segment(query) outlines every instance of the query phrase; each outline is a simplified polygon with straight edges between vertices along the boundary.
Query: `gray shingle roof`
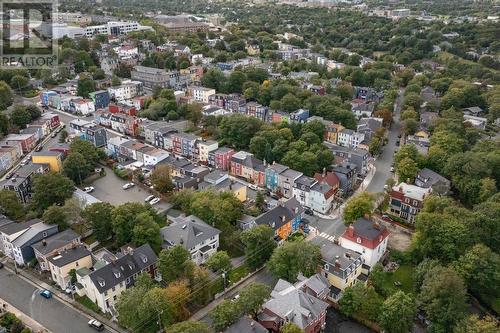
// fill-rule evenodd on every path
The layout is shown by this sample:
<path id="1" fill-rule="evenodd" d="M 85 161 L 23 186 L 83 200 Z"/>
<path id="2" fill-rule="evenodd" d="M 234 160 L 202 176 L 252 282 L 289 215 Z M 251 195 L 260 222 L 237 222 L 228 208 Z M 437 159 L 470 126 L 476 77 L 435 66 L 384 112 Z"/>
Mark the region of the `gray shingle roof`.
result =
<path id="1" fill-rule="evenodd" d="M 17 247 L 21 247 L 28 243 L 29 242 L 35 237 L 39 234 L 45 231 L 47 231 L 54 228 L 58 227 L 54 225 L 49 225 L 42 222 L 40 222 L 32 225 L 23 233 L 12 242 L 13 245 Z"/>
<path id="2" fill-rule="evenodd" d="M 160 232 L 167 245 L 165 246 L 181 245 L 188 250 L 205 241 L 221 233 L 220 230 L 212 227 L 194 215 L 191 215 L 186 217 L 184 216 L 173 219 L 173 223 L 170 225 L 162 228 Z"/>
<path id="3" fill-rule="evenodd" d="M 361 257 L 359 253 L 342 247 L 323 237 L 317 236 L 311 240 L 312 243 L 320 246 L 320 249 L 323 261 L 329 264 L 329 271 L 333 273 L 336 269 L 335 264 L 336 262 L 338 264 L 340 269 L 343 270 L 347 269 L 353 262 Z"/>
<path id="4" fill-rule="evenodd" d="M 131 252 L 121 257 L 89 274 L 91 280 L 100 293 L 110 289 L 136 274 L 138 274 L 144 269 L 156 263 L 157 257 L 149 244 L 144 244 Z"/>
<path id="5" fill-rule="evenodd" d="M 32 245 L 33 249 L 44 255 L 49 253 L 55 250 L 62 248 L 78 239 L 80 236 L 70 229 L 69 229 L 49 237 L 43 241 L 38 242 Z"/>
<path id="6" fill-rule="evenodd" d="M 34 219 L 29 221 L 17 223 L 12 223 L 4 225 L 0 227 L 0 232 L 5 234 L 7 235 L 11 235 L 21 231 L 28 228 L 32 225 L 40 222 L 42 221 L 38 219 Z"/>
<path id="7" fill-rule="evenodd" d="M 381 235 L 386 228 L 385 226 L 379 224 L 377 228 L 374 223 L 364 218 L 358 218 L 353 224 L 354 229 L 356 235 L 367 239 L 372 240 L 376 238 Z"/>
<path id="8" fill-rule="evenodd" d="M 47 259 L 54 265 L 58 267 L 63 267 L 71 263 L 83 258 L 91 255 L 91 252 L 83 245 L 81 245 L 76 247 L 65 250 Z"/>
<path id="9" fill-rule="evenodd" d="M 227 328 L 224 332 L 225 333 L 268 333 L 268 330 L 265 328 L 259 323 L 252 319 L 245 316 L 242 316 L 238 321 Z"/>
<path id="10" fill-rule="evenodd" d="M 275 207 L 267 212 L 263 213 L 254 220 L 257 225 L 267 225 L 276 230 L 278 229 L 294 218 L 299 215 L 303 212 L 303 208 L 300 204 L 296 199 L 293 197 L 285 202 L 279 204 Z"/>

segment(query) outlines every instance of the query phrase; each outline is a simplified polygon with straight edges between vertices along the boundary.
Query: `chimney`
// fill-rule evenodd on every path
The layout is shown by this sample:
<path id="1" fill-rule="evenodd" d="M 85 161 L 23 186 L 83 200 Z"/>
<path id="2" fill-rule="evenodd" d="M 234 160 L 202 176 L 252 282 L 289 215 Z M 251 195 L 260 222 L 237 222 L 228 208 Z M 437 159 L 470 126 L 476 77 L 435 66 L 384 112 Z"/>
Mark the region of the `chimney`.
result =
<path id="1" fill-rule="evenodd" d="M 46 239 L 43 239 L 42 241 L 42 245 L 45 247 L 47 244 Z"/>
<path id="2" fill-rule="evenodd" d="M 283 215 L 281 218 L 283 223 L 286 222 L 286 217 Z"/>
<path id="3" fill-rule="evenodd" d="M 340 262 L 338 259 L 336 260 L 335 261 L 335 266 L 336 268 L 340 268 L 341 267 Z"/>
<path id="4" fill-rule="evenodd" d="M 354 227 L 351 223 L 347 229 L 347 235 L 350 237 L 354 237 Z"/>
<path id="5" fill-rule="evenodd" d="M 378 222 L 374 222 L 373 225 L 374 229 L 379 230 L 381 230 L 381 227 L 379 223 Z"/>

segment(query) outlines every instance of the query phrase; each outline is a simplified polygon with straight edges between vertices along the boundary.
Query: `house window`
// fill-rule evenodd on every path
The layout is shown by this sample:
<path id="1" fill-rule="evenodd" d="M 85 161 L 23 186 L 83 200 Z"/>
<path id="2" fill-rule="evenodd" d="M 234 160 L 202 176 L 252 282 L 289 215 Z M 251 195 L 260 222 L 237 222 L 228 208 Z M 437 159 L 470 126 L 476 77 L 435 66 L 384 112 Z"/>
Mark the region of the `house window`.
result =
<path id="1" fill-rule="evenodd" d="M 357 237 L 356 241 L 357 243 L 361 243 L 361 238 L 359 237 Z"/>
<path id="2" fill-rule="evenodd" d="M 47 237 L 47 232 L 43 232 L 42 235 L 43 237 Z"/>

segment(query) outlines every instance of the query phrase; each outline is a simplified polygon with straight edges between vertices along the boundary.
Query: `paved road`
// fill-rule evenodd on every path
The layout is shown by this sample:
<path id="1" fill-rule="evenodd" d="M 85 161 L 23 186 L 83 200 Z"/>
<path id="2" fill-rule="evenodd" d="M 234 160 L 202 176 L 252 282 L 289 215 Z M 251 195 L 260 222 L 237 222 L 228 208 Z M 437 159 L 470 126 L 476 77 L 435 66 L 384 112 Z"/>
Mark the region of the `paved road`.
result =
<path id="1" fill-rule="evenodd" d="M 388 134 L 388 144 L 384 148 L 382 154 L 377 159 L 374 164 L 376 168 L 375 174 L 371 182 L 368 186 L 366 190 L 370 192 L 384 192 L 384 186 L 387 180 L 393 176 L 390 170 L 394 157 L 394 153 L 396 149 L 396 143 L 401 128 L 399 120 L 403 98 L 404 90 L 401 90 L 394 106 L 393 123 Z"/>
<path id="2" fill-rule="evenodd" d="M 41 324 L 54 333 L 95 333 L 95 331 L 87 325 L 88 319 L 87 317 L 61 302 L 55 298 L 49 299 L 45 299 L 38 294 L 39 290 L 32 285 L 8 270 L 4 268 L 0 270 L 0 297 Z M 106 329 L 105 332 L 110 332 Z"/>

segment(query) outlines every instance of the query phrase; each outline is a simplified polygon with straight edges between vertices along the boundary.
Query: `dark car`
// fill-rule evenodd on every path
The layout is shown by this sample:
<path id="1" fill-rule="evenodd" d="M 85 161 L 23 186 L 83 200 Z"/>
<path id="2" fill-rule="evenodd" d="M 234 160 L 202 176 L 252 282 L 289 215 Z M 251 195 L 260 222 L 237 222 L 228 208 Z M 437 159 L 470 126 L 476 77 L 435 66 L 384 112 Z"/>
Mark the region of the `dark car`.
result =
<path id="1" fill-rule="evenodd" d="M 304 212 L 305 212 L 305 214 L 312 216 L 314 215 L 313 211 L 311 209 L 307 208 L 306 208 Z"/>

